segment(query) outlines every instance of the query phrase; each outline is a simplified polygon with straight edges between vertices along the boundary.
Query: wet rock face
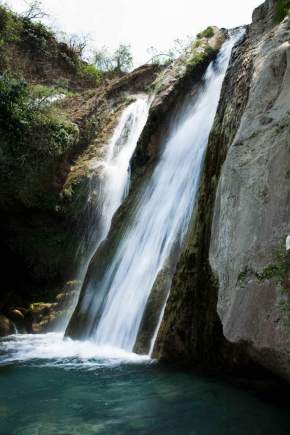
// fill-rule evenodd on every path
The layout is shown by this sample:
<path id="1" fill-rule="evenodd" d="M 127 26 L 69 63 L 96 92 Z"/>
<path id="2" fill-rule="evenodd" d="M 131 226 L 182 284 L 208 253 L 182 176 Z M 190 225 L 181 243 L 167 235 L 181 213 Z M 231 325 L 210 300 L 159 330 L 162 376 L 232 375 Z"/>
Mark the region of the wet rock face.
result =
<path id="1" fill-rule="evenodd" d="M 182 56 L 158 74 L 151 86 L 154 96 L 151 106 L 148 119 L 131 162 L 133 178 L 143 177 L 145 173 L 149 170 L 159 157 L 160 147 L 163 138 L 167 131 L 173 113 L 177 108 L 178 104 L 188 96 L 188 94 L 194 95 L 200 85 L 204 73 L 211 60 L 213 60 L 225 39 L 226 32 L 213 26 L 212 31 L 214 36 L 208 37 L 202 37 L 198 39 L 193 44 L 186 54 Z"/>
<path id="2" fill-rule="evenodd" d="M 286 237 L 290 232 L 290 188 L 289 173 L 290 151 L 290 22 L 287 17 L 281 24 L 263 33 L 254 50 L 255 59 L 248 103 L 243 115 L 240 127 L 229 149 L 219 182 L 216 199 L 210 250 L 210 263 L 219 280 L 218 305 L 218 313 L 223 325 L 224 336 L 231 343 L 248 343 L 249 347 L 248 351 L 255 360 L 266 367 L 290 379 L 290 327 L 289 280 L 290 258 L 286 255 L 285 243 Z M 255 12 L 255 32 L 259 29 L 262 10 Z M 268 1 L 264 6 L 264 11 L 270 5 Z"/>
<path id="3" fill-rule="evenodd" d="M 164 358 L 181 358 L 191 364 L 222 364 L 238 366 L 256 363 L 290 380 L 289 356 L 290 332 L 289 323 L 290 305 L 289 301 L 290 293 L 289 281 L 290 260 L 285 248 L 285 240 L 289 233 L 290 197 L 289 168 L 290 155 L 289 128 L 290 100 L 290 26 L 288 17 L 279 25 L 274 24 L 275 2 L 268 0 L 254 12 L 252 24 L 249 28 L 244 42 L 233 53 L 231 63 L 225 79 L 218 111 L 209 142 L 198 206 L 193 217 L 189 235 L 174 277 L 170 296 L 156 346 L 156 354 Z"/>
<path id="4" fill-rule="evenodd" d="M 156 279 L 149 298 L 140 327 L 134 348 L 134 352 L 138 354 L 149 354 L 151 347 L 151 343 L 159 324 L 162 307 L 164 307 L 170 289 L 172 278 L 172 268 L 168 267 L 164 267 L 159 273 Z"/>
<path id="5" fill-rule="evenodd" d="M 224 82 L 220 101 L 213 127 L 209 140 L 197 207 L 194 211 L 186 241 L 173 278 L 170 294 L 154 351 L 155 355 L 164 359 L 182 360 L 190 365 L 217 366 L 224 363 L 224 352 L 229 353 L 222 332 L 222 326 L 216 311 L 218 283 L 212 272 L 209 262 L 209 249 L 211 233 L 211 225 L 213 213 L 216 189 L 222 165 L 225 159 L 229 144 L 233 139 L 240 124 L 241 117 L 247 102 L 252 69 L 251 44 L 247 35 L 244 41 L 233 50 L 232 57 Z M 230 357 L 236 360 L 236 356 Z"/>

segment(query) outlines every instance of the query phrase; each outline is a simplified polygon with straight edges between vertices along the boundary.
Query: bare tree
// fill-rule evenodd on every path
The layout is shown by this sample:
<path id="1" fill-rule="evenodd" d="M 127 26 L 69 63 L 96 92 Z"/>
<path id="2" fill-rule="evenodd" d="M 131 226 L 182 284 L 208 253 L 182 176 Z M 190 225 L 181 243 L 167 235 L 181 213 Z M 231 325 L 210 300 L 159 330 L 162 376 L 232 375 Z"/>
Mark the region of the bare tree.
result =
<path id="1" fill-rule="evenodd" d="M 27 10 L 21 15 L 25 18 L 32 20 L 37 19 L 41 19 L 47 17 L 48 15 L 43 9 L 42 1 L 38 0 L 25 0 L 25 4 L 27 5 Z"/>
<path id="2" fill-rule="evenodd" d="M 74 53 L 76 53 L 78 56 L 83 57 L 90 43 L 91 38 L 90 34 L 73 34 L 65 35 L 64 33 L 64 38 L 63 36 L 64 41 Z"/>
<path id="3" fill-rule="evenodd" d="M 150 60 L 146 63 L 151 63 L 161 65 L 165 65 L 169 64 L 175 60 L 179 57 L 191 51 L 194 40 L 193 36 L 188 35 L 184 40 L 180 39 L 175 39 L 173 42 L 173 47 L 164 53 L 159 52 L 156 48 L 152 46 L 147 49 L 147 51 L 151 56 Z"/>

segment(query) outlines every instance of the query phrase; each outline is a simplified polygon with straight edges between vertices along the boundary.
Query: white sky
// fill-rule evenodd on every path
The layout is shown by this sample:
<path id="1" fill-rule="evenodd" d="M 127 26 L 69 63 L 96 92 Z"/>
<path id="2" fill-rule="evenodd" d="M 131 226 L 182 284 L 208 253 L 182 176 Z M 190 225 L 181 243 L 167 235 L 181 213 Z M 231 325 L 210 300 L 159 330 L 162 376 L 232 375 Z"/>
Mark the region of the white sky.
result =
<path id="1" fill-rule="evenodd" d="M 121 42 L 130 43 L 136 65 L 146 62 L 150 56 L 147 51 L 149 47 L 154 46 L 161 52 L 168 50 L 173 45 L 173 41 L 178 38 L 184 38 L 188 35 L 194 35 L 210 25 L 229 28 L 251 22 L 252 10 L 264 0 L 118 0 L 43 0 L 43 7 L 51 15 L 50 24 L 69 33 L 89 33 L 92 37 L 92 44 L 100 49 L 104 45 L 111 49 L 115 49 Z M 17 11 L 23 10 L 24 0 L 6 0 L 7 4 Z"/>

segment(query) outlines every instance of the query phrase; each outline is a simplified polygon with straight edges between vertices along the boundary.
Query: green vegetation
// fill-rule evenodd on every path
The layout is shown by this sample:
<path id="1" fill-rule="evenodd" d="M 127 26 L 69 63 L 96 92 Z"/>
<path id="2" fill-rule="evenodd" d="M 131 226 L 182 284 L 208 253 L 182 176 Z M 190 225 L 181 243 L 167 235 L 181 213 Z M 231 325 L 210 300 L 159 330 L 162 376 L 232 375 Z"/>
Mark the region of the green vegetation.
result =
<path id="1" fill-rule="evenodd" d="M 148 50 L 151 56 L 149 63 L 152 63 L 161 66 L 166 66 L 173 62 L 179 58 L 184 59 L 186 64 L 189 66 L 195 66 L 201 62 L 206 56 L 210 55 L 214 51 L 203 38 L 211 38 L 214 34 L 214 30 L 212 27 L 208 27 L 205 31 L 197 35 L 197 39 L 190 36 L 187 36 L 184 40 L 180 39 L 175 40 L 172 48 L 166 53 L 159 53 L 154 47 L 150 47 Z M 195 49 L 200 48 L 200 51 Z"/>
<path id="2" fill-rule="evenodd" d="M 40 104 L 39 98 L 44 95 L 46 97 L 52 94 L 53 91 L 46 87 L 42 86 L 38 86 L 34 88 L 30 88 L 24 80 L 10 78 L 6 73 L 0 77 L 0 129 L 7 139 L 8 135 L 10 140 L 14 139 L 12 146 L 20 148 L 26 140 L 30 133 L 33 135 L 38 128 L 43 129 L 44 127 L 50 131 L 52 135 L 52 140 L 60 143 L 65 148 L 67 144 L 62 142 L 70 142 L 69 138 L 74 128 L 67 122 L 54 113 L 52 109 Z M 62 151 L 58 151 L 57 154 L 62 153 Z M 29 142 L 25 145 L 29 146 Z"/>
<path id="3" fill-rule="evenodd" d="M 284 245 L 281 249 L 277 249 L 274 253 L 275 263 L 268 266 L 261 272 L 256 272 L 249 268 L 247 268 L 241 272 L 238 277 L 238 282 L 244 282 L 246 278 L 250 275 L 254 275 L 258 281 L 262 282 L 263 281 L 275 278 L 281 286 L 285 288 L 285 282 L 287 281 L 289 270 L 289 258 L 285 250 Z M 286 285 L 287 288 L 287 282 Z"/>
<path id="4" fill-rule="evenodd" d="M 282 312 L 288 316 L 290 312 L 290 282 L 289 255 L 285 250 L 284 243 L 285 242 L 281 243 L 281 248 L 277 249 L 274 253 L 275 262 L 266 267 L 262 272 L 257 272 L 249 268 L 245 268 L 238 276 L 238 282 L 242 285 L 249 276 L 254 276 L 259 282 L 263 282 L 267 280 L 273 279 L 276 283 L 283 297 L 282 301 L 279 305 Z"/>
<path id="5" fill-rule="evenodd" d="M 91 64 L 81 64 L 80 69 L 82 75 L 88 79 L 93 82 L 95 82 L 96 85 L 99 85 L 101 82 L 103 74 L 102 73 L 99 69 L 97 69 L 95 65 Z"/>
<path id="6" fill-rule="evenodd" d="M 215 50 L 208 45 L 204 46 L 202 51 L 198 52 L 199 51 L 193 51 L 191 56 L 188 58 L 187 63 L 188 66 L 193 67 L 201 63 L 206 58 L 215 52 Z"/>
<path id="7" fill-rule="evenodd" d="M 276 2 L 275 11 L 275 21 L 278 23 L 282 21 L 287 15 L 290 16 L 290 0 L 279 0 Z"/>
<path id="8" fill-rule="evenodd" d="M 214 31 L 213 27 L 210 26 L 208 27 L 203 31 L 198 34 L 197 33 L 197 38 L 210 38 L 214 36 Z"/>
<path id="9" fill-rule="evenodd" d="M 49 28 L 38 21 L 33 23 L 29 17 L 21 17 L 14 13 L 6 7 L 0 5 L 0 48 L 6 48 L 10 44 L 22 40 L 22 42 L 29 41 L 30 49 L 46 50 L 48 40 L 54 36 L 52 31 Z"/>
<path id="10" fill-rule="evenodd" d="M 14 14 L 5 7 L 0 5 L 0 49 L 7 44 L 14 41 L 18 39 L 21 31 L 22 30 L 22 26 L 20 22 Z"/>
<path id="11" fill-rule="evenodd" d="M 195 44 L 194 40 L 191 36 L 187 36 L 184 40 L 179 38 L 174 40 L 172 48 L 168 52 L 162 53 L 158 52 L 158 51 L 155 47 L 151 47 L 147 50 L 151 57 L 148 63 L 152 63 L 159 66 L 167 66 L 180 57 L 189 54 L 192 50 L 194 44 Z"/>
<path id="12" fill-rule="evenodd" d="M 133 66 L 133 57 L 132 57 L 130 45 L 126 44 L 120 44 L 118 48 L 111 54 L 109 52 L 106 47 L 96 50 L 94 56 L 94 62 L 97 70 L 104 73 L 109 72 L 109 73 L 113 72 L 122 73 L 128 72 Z"/>
<path id="13" fill-rule="evenodd" d="M 37 1 L 29 3 L 30 7 L 27 13 L 21 16 L 14 13 L 5 6 L 0 6 L 0 71 L 10 71 L 10 74 L 17 75 L 25 75 L 26 69 L 30 78 L 30 65 L 32 56 L 35 65 L 46 62 L 56 66 L 62 68 L 65 76 L 73 75 L 77 81 L 93 87 L 99 84 L 102 78 L 102 72 L 97 69 L 95 65 L 89 64 L 82 60 L 82 56 L 86 47 L 87 40 L 77 35 L 65 35 L 63 43 L 58 43 L 57 37 L 51 29 L 39 21 L 31 21 L 42 17 L 40 10 L 40 2 Z M 14 56 L 24 52 L 28 62 L 16 63 Z M 41 67 L 38 72 L 41 74 Z M 17 65 L 16 71 L 14 66 Z"/>
<path id="14" fill-rule="evenodd" d="M 20 201 L 28 206 L 33 206 L 34 192 L 38 190 L 39 183 L 43 182 L 43 186 L 49 185 L 56 171 L 56 166 L 72 148 L 78 139 L 78 130 L 76 126 L 64 118 L 54 106 L 48 104 L 39 98 L 40 88 L 36 92 L 23 80 L 12 78 L 5 74 L 0 77 L 0 125 L 1 183 L 8 179 L 10 187 L 15 185 L 14 193 Z M 44 201 L 49 205 L 55 206 L 48 194 Z M 2 198 L 0 194 L 0 203 Z"/>

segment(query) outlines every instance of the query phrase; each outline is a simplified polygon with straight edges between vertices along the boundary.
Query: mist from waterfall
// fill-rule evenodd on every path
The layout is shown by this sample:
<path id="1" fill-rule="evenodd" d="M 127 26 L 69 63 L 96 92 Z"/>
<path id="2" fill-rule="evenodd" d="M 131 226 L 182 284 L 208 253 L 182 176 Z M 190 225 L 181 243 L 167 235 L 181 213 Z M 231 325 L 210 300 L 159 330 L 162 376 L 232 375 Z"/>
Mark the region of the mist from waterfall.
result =
<path id="1" fill-rule="evenodd" d="M 122 202 L 128 191 L 130 183 L 130 160 L 133 154 L 142 131 L 147 120 L 150 104 L 149 98 L 145 95 L 141 94 L 136 96 L 136 100 L 127 106 L 123 112 L 119 121 L 109 142 L 106 146 L 105 155 L 103 159 L 96 158 L 91 161 L 89 167 L 90 173 L 90 177 L 88 181 L 88 195 L 87 202 L 85 206 L 85 212 L 87 224 L 83 231 L 80 245 L 76 254 L 78 266 L 76 277 L 80 287 L 82 285 L 88 266 L 92 256 L 102 241 L 107 235 L 110 228 L 112 217 Z M 76 292 L 70 300 L 70 316 L 76 306 L 79 294 Z M 66 318 L 64 324 L 68 322 L 70 318 Z"/>

